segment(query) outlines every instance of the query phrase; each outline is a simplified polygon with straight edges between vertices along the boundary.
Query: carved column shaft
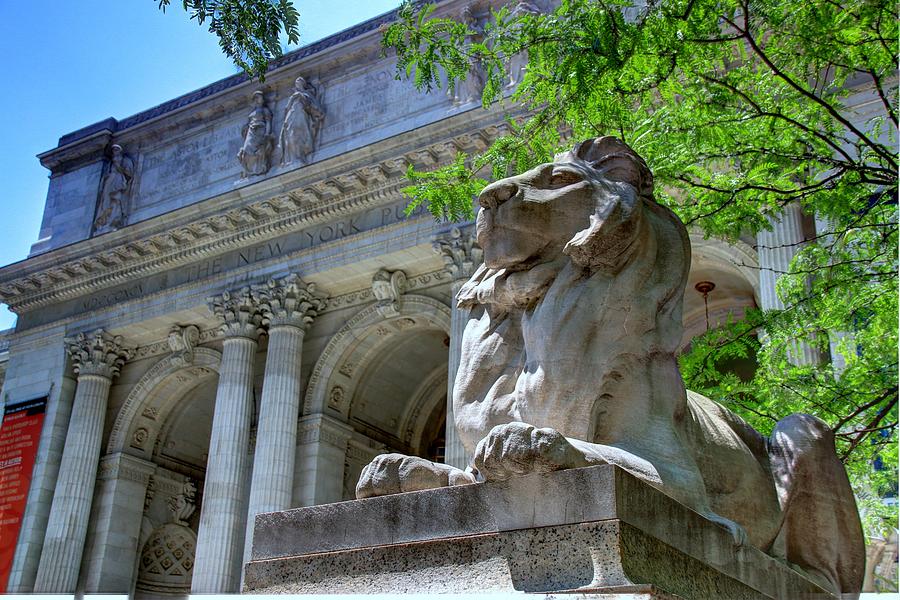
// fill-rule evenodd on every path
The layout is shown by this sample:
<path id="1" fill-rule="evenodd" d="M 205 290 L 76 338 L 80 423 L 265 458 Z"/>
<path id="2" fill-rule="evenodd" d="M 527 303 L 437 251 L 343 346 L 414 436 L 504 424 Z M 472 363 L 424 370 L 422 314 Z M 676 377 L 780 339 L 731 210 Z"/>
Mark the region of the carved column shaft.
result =
<path id="1" fill-rule="evenodd" d="M 192 593 L 234 593 L 238 591 L 244 536 L 244 526 L 250 428 L 253 410 L 253 371 L 261 320 L 256 301 L 246 289 L 234 295 L 227 293 L 210 301 L 212 310 L 224 321 L 225 336 L 212 427 L 192 584 Z"/>
<path id="2" fill-rule="evenodd" d="M 448 362 L 448 378 L 445 450 L 445 463 L 461 469 L 466 469 L 471 458 L 463 446 L 456 430 L 453 403 L 453 393 L 455 381 L 461 358 L 462 338 L 468 315 L 468 310 L 458 308 L 456 300 L 456 296 L 462 286 L 471 276 L 482 261 L 482 251 L 476 244 L 473 234 L 462 233 L 459 229 L 455 228 L 447 235 L 434 241 L 434 250 L 444 258 L 446 270 L 451 276 L 451 325 Z"/>
<path id="3" fill-rule="evenodd" d="M 291 507 L 297 438 L 297 425 L 302 387 L 300 372 L 303 340 L 307 329 L 312 320 L 324 306 L 324 301 L 313 295 L 315 286 L 304 284 L 296 275 L 277 281 L 272 281 L 261 293 L 265 298 L 262 309 L 270 324 L 268 350 L 261 399 L 245 539 L 244 562 L 249 560 L 256 514 L 287 509 Z"/>
<path id="4" fill-rule="evenodd" d="M 102 434 L 111 381 L 131 352 L 121 346 L 121 338 L 114 338 L 99 330 L 89 336 L 82 334 L 67 343 L 75 371 L 78 375 L 76 391 L 64 449 L 35 582 L 34 593 L 73 593 L 76 587 L 85 543 L 100 455 Z"/>
<path id="5" fill-rule="evenodd" d="M 776 217 L 768 217 L 772 226 L 772 231 L 761 231 L 757 233 L 758 253 L 760 268 L 760 302 L 764 310 L 781 310 L 786 307 L 777 294 L 776 285 L 778 278 L 789 271 L 790 263 L 805 241 L 803 229 L 803 217 L 800 205 L 796 203 L 790 203 Z M 792 359 L 796 364 L 816 364 L 819 358 L 817 352 L 807 344 L 797 344 L 791 353 Z"/>

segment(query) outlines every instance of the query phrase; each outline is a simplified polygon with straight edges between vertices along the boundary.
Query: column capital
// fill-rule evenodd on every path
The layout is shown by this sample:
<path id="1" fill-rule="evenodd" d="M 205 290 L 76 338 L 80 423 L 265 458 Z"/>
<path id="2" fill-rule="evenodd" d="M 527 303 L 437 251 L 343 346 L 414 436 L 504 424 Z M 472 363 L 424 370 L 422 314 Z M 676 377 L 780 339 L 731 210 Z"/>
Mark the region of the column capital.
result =
<path id="1" fill-rule="evenodd" d="M 219 295 L 208 298 L 207 302 L 211 312 L 222 321 L 221 329 L 226 338 L 245 338 L 256 341 L 262 332 L 263 316 L 258 295 L 249 287 L 246 286 L 236 291 L 226 291 Z"/>
<path id="2" fill-rule="evenodd" d="M 291 274 L 279 279 L 270 279 L 267 283 L 260 286 L 254 286 L 254 292 L 260 300 L 260 309 L 264 317 L 264 321 L 269 327 L 292 326 L 300 329 L 305 332 L 319 312 L 325 308 L 326 302 L 324 297 L 317 293 L 316 284 L 304 282 L 298 274 Z"/>
<path id="3" fill-rule="evenodd" d="M 463 281 L 469 279 L 477 268 L 483 261 L 482 249 L 478 246 L 474 234 L 468 231 L 464 231 L 454 226 L 449 232 L 435 238 L 432 245 L 435 252 L 441 256 L 445 264 L 445 268 L 455 282 Z"/>
<path id="4" fill-rule="evenodd" d="M 111 379 L 117 376 L 125 362 L 131 357 L 133 349 L 124 346 L 122 336 L 111 336 L 101 328 L 91 333 L 80 333 L 73 337 L 68 337 L 64 339 L 66 350 L 71 358 L 74 372 L 79 376 L 86 375 L 98 375 Z"/>

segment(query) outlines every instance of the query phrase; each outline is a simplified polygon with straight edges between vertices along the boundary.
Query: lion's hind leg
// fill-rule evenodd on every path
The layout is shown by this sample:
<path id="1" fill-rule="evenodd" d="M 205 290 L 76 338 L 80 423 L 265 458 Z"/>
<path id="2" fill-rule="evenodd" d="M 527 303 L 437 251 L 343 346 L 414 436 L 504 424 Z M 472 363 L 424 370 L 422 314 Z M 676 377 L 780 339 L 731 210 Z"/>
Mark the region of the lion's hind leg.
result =
<path id="1" fill-rule="evenodd" d="M 833 590 L 846 593 L 855 593 L 861 589 L 865 559 L 864 541 L 858 512 L 847 475 L 835 451 L 833 433 L 826 423 L 811 415 L 795 414 L 787 417 L 777 424 L 769 440 L 769 458 L 783 514 L 782 525 L 773 548 L 774 553 L 782 554 L 788 561 L 824 578 Z"/>

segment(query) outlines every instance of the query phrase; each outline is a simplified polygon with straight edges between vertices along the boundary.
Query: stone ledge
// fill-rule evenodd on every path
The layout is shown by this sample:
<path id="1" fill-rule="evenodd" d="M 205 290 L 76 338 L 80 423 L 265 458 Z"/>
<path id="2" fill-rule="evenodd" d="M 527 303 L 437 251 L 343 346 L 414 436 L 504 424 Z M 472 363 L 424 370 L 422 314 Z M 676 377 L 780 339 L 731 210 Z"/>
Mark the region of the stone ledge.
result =
<path id="1" fill-rule="evenodd" d="M 244 591 L 259 593 L 373 593 L 525 591 L 546 593 L 570 590 L 598 594 L 636 593 L 637 588 L 621 586 L 643 586 L 642 594 L 672 595 L 682 598 L 834 598 L 803 575 L 753 547 L 734 548 L 729 532 L 617 467 L 601 466 L 523 477 L 509 481 L 448 488 L 257 515 L 252 561 L 246 566 Z"/>

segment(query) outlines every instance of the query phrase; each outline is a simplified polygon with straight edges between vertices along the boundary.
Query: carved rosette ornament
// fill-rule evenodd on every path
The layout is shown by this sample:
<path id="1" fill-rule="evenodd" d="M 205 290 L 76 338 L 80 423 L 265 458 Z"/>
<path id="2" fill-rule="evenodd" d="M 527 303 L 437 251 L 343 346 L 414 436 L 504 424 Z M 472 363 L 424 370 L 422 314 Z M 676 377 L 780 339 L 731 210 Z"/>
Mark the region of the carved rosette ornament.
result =
<path id="1" fill-rule="evenodd" d="M 87 375 L 96 375 L 112 379 L 118 375 L 122 366 L 131 357 L 133 350 L 124 346 L 122 337 L 110 335 L 101 329 L 88 334 L 80 333 L 73 338 L 65 338 L 66 349 L 71 358 L 74 372 L 80 377 Z"/>
<path id="2" fill-rule="evenodd" d="M 451 276 L 454 283 L 461 283 L 470 278 L 478 266 L 482 263 L 483 255 L 481 248 L 477 244 L 474 235 L 454 227 L 449 233 L 434 240 L 433 245 L 434 251 L 440 255 L 444 261 L 446 270 Z"/>
<path id="3" fill-rule="evenodd" d="M 250 287 L 245 287 L 233 292 L 227 291 L 218 296 L 211 297 L 207 300 L 210 311 L 222 321 L 221 330 L 225 337 L 242 337 L 256 341 L 262 332 L 263 317 L 258 297 Z"/>
<path id="4" fill-rule="evenodd" d="M 254 292 L 260 300 L 260 308 L 264 317 L 264 322 L 271 328 L 282 326 L 294 326 L 306 332 L 316 316 L 325 308 L 326 302 L 322 296 L 318 295 L 315 284 L 303 282 L 299 275 L 291 274 L 281 279 L 271 279 L 264 285 L 254 288 Z"/>
<path id="5" fill-rule="evenodd" d="M 402 271 L 389 271 L 385 269 L 381 269 L 373 275 L 372 286 L 372 291 L 377 301 L 376 306 L 376 310 L 386 319 L 399 316 L 399 303 L 401 295 L 406 291 L 407 279 L 406 274 Z"/>

